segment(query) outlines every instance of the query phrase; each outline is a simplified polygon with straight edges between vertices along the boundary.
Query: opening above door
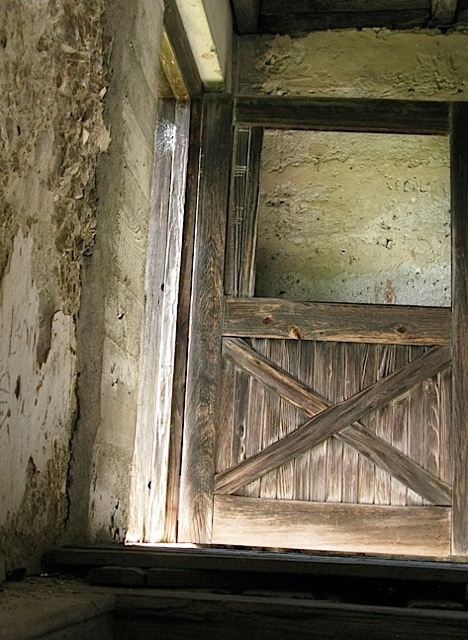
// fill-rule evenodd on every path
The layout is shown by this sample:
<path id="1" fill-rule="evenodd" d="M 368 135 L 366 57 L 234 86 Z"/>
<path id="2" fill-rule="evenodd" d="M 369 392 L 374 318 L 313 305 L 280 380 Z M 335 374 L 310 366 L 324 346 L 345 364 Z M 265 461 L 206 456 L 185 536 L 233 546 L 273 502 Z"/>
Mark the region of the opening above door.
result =
<path id="1" fill-rule="evenodd" d="M 450 195 L 449 142 L 447 136 L 434 136 L 265 129 L 261 158 L 259 209 L 258 214 L 255 296 L 307 301 L 440 306 L 450 306 Z"/>

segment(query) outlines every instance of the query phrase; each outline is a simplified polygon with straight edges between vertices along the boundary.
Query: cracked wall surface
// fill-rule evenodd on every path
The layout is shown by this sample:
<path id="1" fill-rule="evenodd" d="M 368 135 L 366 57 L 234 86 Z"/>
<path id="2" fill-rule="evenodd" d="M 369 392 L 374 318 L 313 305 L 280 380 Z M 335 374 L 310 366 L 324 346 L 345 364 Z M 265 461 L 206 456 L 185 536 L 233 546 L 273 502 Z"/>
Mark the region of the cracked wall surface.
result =
<path id="1" fill-rule="evenodd" d="M 102 99 L 106 90 L 104 75 L 101 20 L 104 1 L 78 0 L 1 0 L 0 5 L 0 324 L 0 550 L 7 571 L 23 566 L 35 571 L 42 552 L 52 546 L 64 530 L 69 508 L 67 485 L 71 440 L 76 420 L 76 351 L 75 322 L 80 303 L 81 284 L 80 273 L 84 257 L 92 251 L 96 222 L 95 197 L 95 170 L 97 157 L 108 147 L 109 135 L 102 118 Z"/>

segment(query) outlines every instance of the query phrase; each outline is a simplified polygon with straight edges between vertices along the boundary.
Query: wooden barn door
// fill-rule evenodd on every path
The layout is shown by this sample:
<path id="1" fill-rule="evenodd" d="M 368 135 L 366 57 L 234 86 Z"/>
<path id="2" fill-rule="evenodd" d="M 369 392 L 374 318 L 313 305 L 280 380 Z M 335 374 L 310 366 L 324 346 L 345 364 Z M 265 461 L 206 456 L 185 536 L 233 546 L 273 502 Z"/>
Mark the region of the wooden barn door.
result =
<path id="1" fill-rule="evenodd" d="M 239 124 L 235 129 L 233 167 L 227 216 L 231 114 L 230 99 L 217 97 L 205 102 L 205 145 L 200 167 L 199 218 L 197 227 L 179 513 L 179 541 L 231 545 L 440 557 L 467 553 L 467 376 L 463 362 L 468 362 L 467 329 L 468 215 L 466 106 L 460 104 L 452 109 L 453 309 L 443 308 L 314 303 L 254 297 L 254 271 L 257 195 L 263 128 Z M 448 132 L 448 110 L 444 104 L 437 127 L 431 122 L 431 131 Z M 391 130 L 407 131 L 407 123 Z"/>

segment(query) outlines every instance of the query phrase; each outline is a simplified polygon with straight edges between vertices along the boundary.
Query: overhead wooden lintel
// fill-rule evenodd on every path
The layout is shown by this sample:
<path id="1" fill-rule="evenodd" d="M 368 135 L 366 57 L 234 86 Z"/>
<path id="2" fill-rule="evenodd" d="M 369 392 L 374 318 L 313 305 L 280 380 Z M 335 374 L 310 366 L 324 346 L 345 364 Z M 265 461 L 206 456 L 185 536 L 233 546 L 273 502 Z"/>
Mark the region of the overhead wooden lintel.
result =
<path id="1" fill-rule="evenodd" d="M 238 29 L 240 35 L 256 33 L 257 32 L 260 10 L 260 0 L 232 0 L 233 9 Z"/>
<path id="2" fill-rule="evenodd" d="M 440 26 L 450 25 L 454 20 L 457 7 L 457 0 L 431 0 L 431 16 L 433 23 L 434 23 Z"/>

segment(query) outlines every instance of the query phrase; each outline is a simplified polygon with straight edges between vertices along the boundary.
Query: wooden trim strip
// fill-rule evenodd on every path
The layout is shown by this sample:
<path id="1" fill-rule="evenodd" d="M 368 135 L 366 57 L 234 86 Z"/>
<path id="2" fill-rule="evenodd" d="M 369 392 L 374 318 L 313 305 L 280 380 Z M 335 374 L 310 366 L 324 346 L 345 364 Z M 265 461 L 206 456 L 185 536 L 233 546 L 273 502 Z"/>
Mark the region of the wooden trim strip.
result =
<path id="1" fill-rule="evenodd" d="M 468 555 L 468 102 L 452 104 L 451 164 L 452 232 L 452 268 L 453 288 L 452 292 L 453 318 L 453 409 L 452 415 L 454 440 L 453 444 L 454 466 L 453 527 L 453 554 Z"/>
<path id="2" fill-rule="evenodd" d="M 283 547 L 286 540 L 288 548 L 309 549 L 324 551 L 347 551 L 367 553 L 406 554 L 417 556 L 447 556 L 450 551 L 450 509 L 443 507 L 402 507 L 314 503 L 299 501 L 258 499 L 235 496 L 217 495 L 215 499 L 213 531 L 213 544 L 244 545 L 264 547 Z"/>
<path id="3" fill-rule="evenodd" d="M 326 98 L 273 97 L 269 96 L 253 97 L 240 96 L 235 99 L 235 124 L 274 128 L 303 129 L 329 131 L 372 132 L 383 133 L 444 135 L 449 133 L 448 103 L 429 101 L 384 100 L 366 99 Z"/>
<path id="4" fill-rule="evenodd" d="M 213 506 L 215 427 L 219 375 L 221 360 L 220 347 L 223 305 L 223 271 L 231 152 L 232 124 L 232 100 L 230 96 L 206 94 L 203 103 L 201 149 L 197 206 L 191 307 L 190 312 L 186 397 L 181 472 L 178 542 L 211 543 L 212 510 Z"/>
<path id="5" fill-rule="evenodd" d="M 256 352 L 241 340 L 225 339 L 223 352 L 238 365 L 310 416 L 315 416 L 297 430 L 236 466 L 216 476 L 215 490 L 219 493 L 231 493 L 318 443 L 317 424 L 327 433 L 323 438 L 335 435 L 406 484 L 415 491 L 435 504 L 449 505 L 451 500 L 451 488 L 390 445 L 370 432 L 354 418 L 349 421 L 340 419 L 340 407 L 364 404 L 366 413 L 378 408 L 372 398 L 377 396 L 380 407 L 391 399 L 383 401 L 386 386 L 393 386 L 395 393 L 387 393 L 395 397 L 401 394 L 398 379 L 406 388 L 433 375 L 449 362 L 449 352 L 445 349 L 436 349 L 342 403 L 334 406 L 309 388 Z M 368 408 L 366 397 L 371 404 Z M 326 417 L 331 415 L 331 423 Z M 384 394 L 379 396 L 383 387 Z M 411 383 L 411 378 L 418 379 Z"/>
<path id="6" fill-rule="evenodd" d="M 245 298 L 225 297 L 224 336 L 286 339 L 398 344 L 403 345 L 433 345 L 446 346 L 450 344 L 451 330 L 451 312 L 450 308 L 384 305 L 349 304 L 302 302 L 270 298 Z"/>
<path id="7" fill-rule="evenodd" d="M 203 91 L 201 80 L 198 71 L 182 20 L 176 3 L 172 0 L 164 0 L 164 26 L 173 49 L 178 66 L 189 95 L 189 97 L 193 98 L 201 95 Z"/>

